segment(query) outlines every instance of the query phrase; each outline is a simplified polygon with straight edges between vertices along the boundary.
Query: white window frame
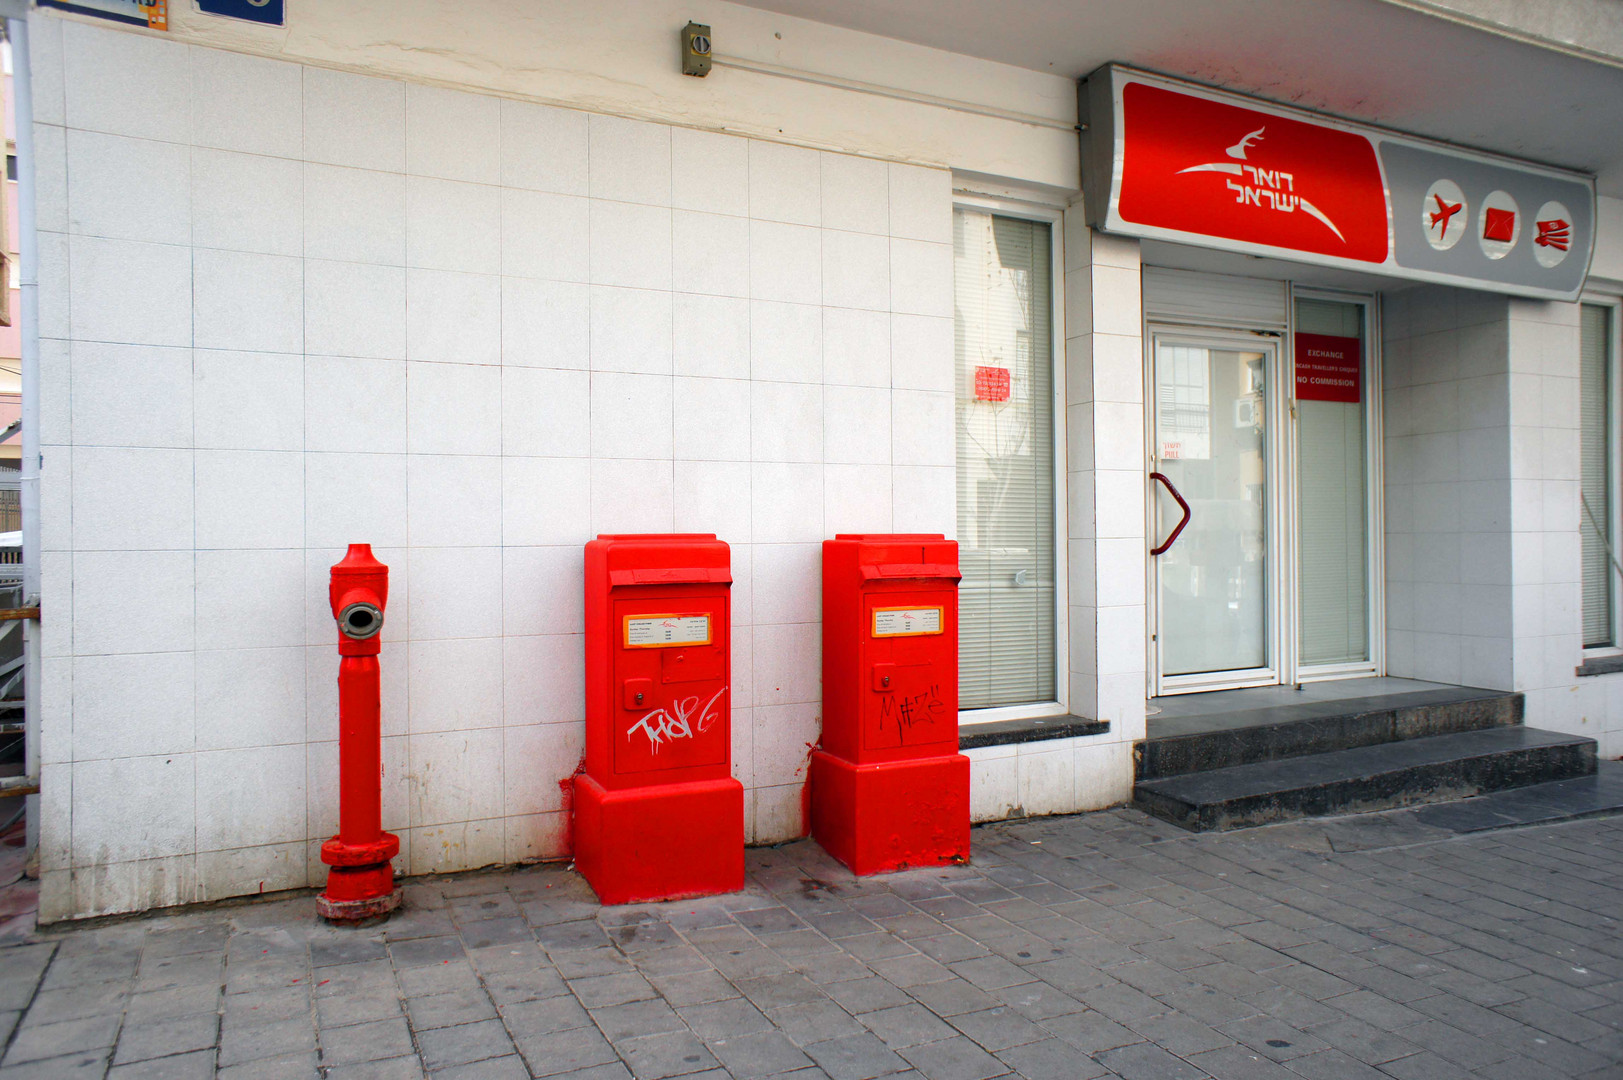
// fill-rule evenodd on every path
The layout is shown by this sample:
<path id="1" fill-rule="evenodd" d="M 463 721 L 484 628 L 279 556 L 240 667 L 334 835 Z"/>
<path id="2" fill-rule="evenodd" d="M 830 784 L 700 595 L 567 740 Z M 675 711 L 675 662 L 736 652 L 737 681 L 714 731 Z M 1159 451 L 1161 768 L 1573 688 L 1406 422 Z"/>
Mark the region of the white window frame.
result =
<path id="1" fill-rule="evenodd" d="M 1609 309 L 1607 367 L 1608 365 L 1607 439 L 1609 464 L 1608 487 L 1608 517 L 1614 548 L 1623 536 L 1623 483 L 1623 441 L 1618 420 L 1623 407 L 1623 359 L 1623 295 L 1586 292 L 1580 296 L 1579 305 L 1592 305 Z M 1623 579 L 1608 562 L 1608 570 L 1613 576 L 1611 594 L 1611 617 L 1612 645 L 1582 648 L 1583 659 L 1598 659 L 1623 655 Z M 1585 511 L 1580 501 L 1578 527 L 1581 534 Z M 1582 619 L 1582 599 L 1580 582 L 1580 630 Z"/>
<path id="2" fill-rule="evenodd" d="M 1064 274 L 1065 270 L 1063 208 L 1008 195 L 991 195 L 954 188 L 953 210 L 966 209 L 1048 224 L 1050 231 L 1052 300 L 1051 362 L 1053 366 L 1053 425 L 1055 597 L 1055 700 L 959 711 L 960 728 L 1002 721 L 1052 717 L 1069 714 L 1069 531 L 1067 519 L 1066 362 Z M 954 363 L 956 413 L 957 358 Z M 956 493 L 956 449 L 955 445 L 955 489 Z"/>

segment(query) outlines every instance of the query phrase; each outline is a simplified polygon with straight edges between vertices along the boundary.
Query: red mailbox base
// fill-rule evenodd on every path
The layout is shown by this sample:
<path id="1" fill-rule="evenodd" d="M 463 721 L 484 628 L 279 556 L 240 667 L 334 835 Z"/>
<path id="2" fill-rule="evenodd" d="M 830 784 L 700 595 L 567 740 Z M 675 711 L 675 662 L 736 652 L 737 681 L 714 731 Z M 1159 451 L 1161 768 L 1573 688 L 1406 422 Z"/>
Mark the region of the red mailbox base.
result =
<path id="1" fill-rule="evenodd" d="M 970 759 L 960 754 L 886 763 L 855 764 L 823 751 L 815 751 L 810 762 L 812 833 L 818 844 L 858 875 L 967 861 L 970 854 L 969 815 Z"/>
<path id="2" fill-rule="evenodd" d="M 743 786 L 733 778 L 608 791 L 588 774 L 575 777 L 574 842 L 576 865 L 605 905 L 660 901 L 733 892 L 742 889 L 744 876 L 744 833 Z"/>

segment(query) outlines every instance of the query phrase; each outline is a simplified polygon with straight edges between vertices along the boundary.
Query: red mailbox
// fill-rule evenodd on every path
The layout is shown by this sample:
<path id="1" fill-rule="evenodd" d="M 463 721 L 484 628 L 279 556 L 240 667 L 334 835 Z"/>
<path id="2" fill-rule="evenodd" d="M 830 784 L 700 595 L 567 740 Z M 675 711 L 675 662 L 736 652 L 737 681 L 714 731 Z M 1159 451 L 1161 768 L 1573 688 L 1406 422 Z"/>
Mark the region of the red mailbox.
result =
<path id="1" fill-rule="evenodd" d="M 712 534 L 603 535 L 585 545 L 586 771 L 575 778 L 574 839 L 576 865 L 606 904 L 654 901 L 735 891 L 743 887 L 743 786 L 731 776 L 729 548 Z"/>
<path id="2" fill-rule="evenodd" d="M 824 719 L 822 748 L 813 754 L 810 769 L 812 834 L 826 850 L 860 875 L 961 861 L 969 856 L 969 760 L 958 752 L 958 572 L 956 543 L 936 534 L 842 535 L 824 543 Z"/>

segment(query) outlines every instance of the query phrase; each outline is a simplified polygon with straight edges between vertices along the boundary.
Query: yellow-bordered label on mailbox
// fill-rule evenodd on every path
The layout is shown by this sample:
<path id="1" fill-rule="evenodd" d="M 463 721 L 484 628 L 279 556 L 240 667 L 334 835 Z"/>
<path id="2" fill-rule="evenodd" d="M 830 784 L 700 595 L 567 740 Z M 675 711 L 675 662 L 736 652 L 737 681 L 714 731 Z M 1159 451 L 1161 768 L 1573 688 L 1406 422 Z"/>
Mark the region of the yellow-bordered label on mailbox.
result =
<path id="1" fill-rule="evenodd" d="M 712 644 L 711 616 L 707 613 L 693 614 L 668 614 L 629 615 L 624 618 L 624 644 L 626 648 L 663 648 L 679 646 Z"/>
<path id="2" fill-rule="evenodd" d="M 942 606 L 930 607 L 898 607 L 873 609 L 873 637 L 922 636 L 944 633 Z"/>

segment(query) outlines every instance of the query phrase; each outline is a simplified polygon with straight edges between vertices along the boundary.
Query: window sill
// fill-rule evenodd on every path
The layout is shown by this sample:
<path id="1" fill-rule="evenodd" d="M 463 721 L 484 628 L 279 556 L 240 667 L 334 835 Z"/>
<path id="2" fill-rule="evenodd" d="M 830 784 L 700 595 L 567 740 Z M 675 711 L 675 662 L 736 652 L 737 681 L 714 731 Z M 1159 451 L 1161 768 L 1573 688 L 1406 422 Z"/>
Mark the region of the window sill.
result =
<path id="1" fill-rule="evenodd" d="M 1110 730 L 1110 723 L 1072 715 L 1058 715 L 1046 717 L 990 722 L 960 728 L 960 750 L 1062 739 L 1103 734 Z"/>
<path id="2" fill-rule="evenodd" d="M 1623 672 L 1623 654 L 1587 658 L 1574 670 L 1577 677 L 1595 676 Z"/>

